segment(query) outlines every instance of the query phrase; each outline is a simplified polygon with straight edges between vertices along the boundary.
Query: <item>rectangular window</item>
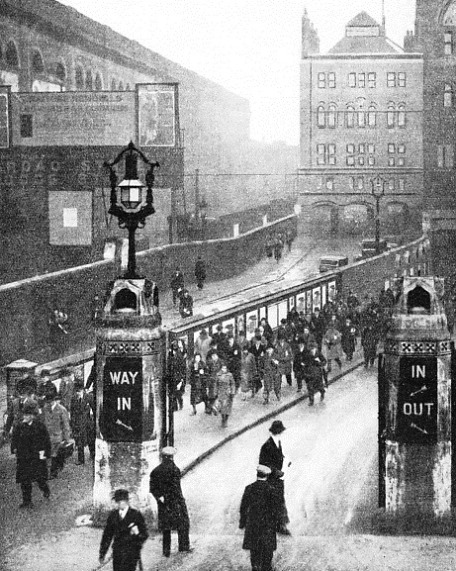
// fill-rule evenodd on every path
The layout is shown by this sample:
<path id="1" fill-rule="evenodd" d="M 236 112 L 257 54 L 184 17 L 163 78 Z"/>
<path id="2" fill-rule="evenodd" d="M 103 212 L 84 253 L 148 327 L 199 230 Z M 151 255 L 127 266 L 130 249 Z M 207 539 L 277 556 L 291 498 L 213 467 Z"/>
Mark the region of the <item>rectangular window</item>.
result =
<path id="1" fill-rule="evenodd" d="M 400 191 L 404 191 L 405 189 L 405 179 L 399 179 L 398 182 L 398 187 Z"/>
<path id="2" fill-rule="evenodd" d="M 388 154 L 394 154 L 396 151 L 395 144 L 393 143 L 389 143 L 388 146 Z"/>
<path id="3" fill-rule="evenodd" d="M 349 73 L 348 79 L 349 87 L 354 88 L 356 87 L 356 73 Z"/>
<path id="4" fill-rule="evenodd" d="M 397 162 L 397 166 L 405 166 L 405 158 L 403 157 L 398 157 Z"/>
<path id="5" fill-rule="evenodd" d="M 376 86 L 376 73 L 374 72 L 372 72 L 368 74 L 368 87 L 371 88 L 375 88 Z"/>
<path id="6" fill-rule="evenodd" d="M 355 157 L 353 156 L 347 156 L 346 161 L 347 166 L 354 166 L 355 164 Z"/>
<path id="7" fill-rule="evenodd" d="M 454 164 L 454 150 L 453 145 L 447 144 L 443 145 L 438 145 L 438 155 L 437 160 L 439 168 L 453 168 Z"/>
<path id="8" fill-rule="evenodd" d="M 375 157 L 371 156 L 369 156 L 368 161 L 369 166 L 375 166 Z"/>
<path id="9" fill-rule="evenodd" d="M 336 145 L 334 144 L 329 144 L 328 147 L 328 164 L 331 165 L 335 165 L 336 163 Z"/>
<path id="10" fill-rule="evenodd" d="M 448 31 L 444 33 L 444 54 L 447 55 L 452 55 L 453 53 L 453 36 L 452 32 Z"/>
<path id="11" fill-rule="evenodd" d="M 20 117 L 20 134 L 22 138 L 32 138 L 33 136 L 33 116 L 30 114 L 21 114 Z"/>
<path id="12" fill-rule="evenodd" d="M 347 144 L 347 153 L 350 154 L 354 154 L 355 152 L 355 145 L 353 144 Z"/>
<path id="13" fill-rule="evenodd" d="M 406 148 L 404 144 L 398 144 L 397 148 L 397 152 L 400 154 L 405 154 L 406 150 Z"/>
<path id="14" fill-rule="evenodd" d="M 445 84 L 444 87 L 444 107 L 452 107 L 453 105 L 453 89 L 451 84 Z"/>
<path id="15" fill-rule="evenodd" d="M 318 88 L 326 88 L 326 74 L 321 72 L 319 73 L 318 74 Z"/>
<path id="16" fill-rule="evenodd" d="M 437 149 L 437 164 L 439 168 L 443 168 L 444 166 L 444 147 L 443 145 L 439 145 Z"/>
<path id="17" fill-rule="evenodd" d="M 387 87 L 396 87 L 396 73 L 394 72 L 388 72 L 387 75 Z"/>
<path id="18" fill-rule="evenodd" d="M 365 157 L 363 156 L 359 156 L 358 158 L 358 162 L 359 166 L 364 166 L 365 164 Z"/>
<path id="19" fill-rule="evenodd" d="M 335 88 L 336 86 L 336 75 L 334 72 L 330 72 L 328 75 L 328 87 L 331 88 Z"/>
<path id="20" fill-rule="evenodd" d="M 327 178 L 326 181 L 326 188 L 329 190 L 334 190 L 334 179 L 332 178 Z"/>
<path id="21" fill-rule="evenodd" d="M 366 124 L 366 120 L 365 113 L 364 111 L 358 111 L 357 116 L 358 114 L 358 125 L 360 128 L 364 128 Z"/>
<path id="22" fill-rule="evenodd" d="M 321 144 L 317 145 L 317 165 L 324 165 L 326 164 L 326 160 L 325 145 Z"/>
<path id="23" fill-rule="evenodd" d="M 388 187 L 390 191 L 394 191 L 395 187 L 395 183 L 394 179 L 389 179 L 388 183 Z"/>
<path id="24" fill-rule="evenodd" d="M 354 177 L 350 177 L 349 180 L 349 188 L 352 190 L 354 190 L 355 181 Z"/>
<path id="25" fill-rule="evenodd" d="M 373 144 L 368 144 L 368 153 L 370 154 L 374 154 L 375 152 L 375 145 Z"/>
<path id="26" fill-rule="evenodd" d="M 357 187 L 359 190 L 363 190 L 364 186 L 364 181 L 363 177 L 359 177 L 357 180 Z"/>
<path id="27" fill-rule="evenodd" d="M 395 157 L 389 157 L 388 160 L 388 166 L 390 167 L 394 167 L 395 165 Z"/>
<path id="28" fill-rule="evenodd" d="M 361 88 L 365 88 L 366 84 L 366 74 L 364 73 L 359 73 L 358 76 L 358 87 Z"/>
<path id="29" fill-rule="evenodd" d="M 404 72 L 399 72 L 397 76 L 398 82 L 398 86 L 401 87 L 406 87 L 406 73 Z"/>
<path id="30" fill-rule="evenodd" d="M 359 146 L 358 150 L 360 154 L 364 154 L 365 152 L 365 145 L 364 143 L 360 143 Z"/>
<path id="31" fill-rule="evenodd" d="M 406 123 L 406 115 L 405 106 L 401 105 L 399 107 L 397 120 L 398 122 L 398 126 L 401 127 L 405 127 Z"/>

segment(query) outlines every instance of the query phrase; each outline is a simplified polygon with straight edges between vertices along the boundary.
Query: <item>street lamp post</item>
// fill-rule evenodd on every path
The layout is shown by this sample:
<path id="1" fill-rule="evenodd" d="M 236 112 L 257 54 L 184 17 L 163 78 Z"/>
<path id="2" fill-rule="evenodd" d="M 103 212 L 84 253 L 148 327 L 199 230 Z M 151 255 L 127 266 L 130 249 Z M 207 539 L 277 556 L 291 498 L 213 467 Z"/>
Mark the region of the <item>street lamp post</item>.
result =
<path id="1" fill-rule="evenodd" d="M 205 199 L 204 196 L 199 204 L 199 213 L 200 233 L 201 231 L 200 237 L 203 242 L 206 238 L 207 215 L 208 204 Z"/>
<path id="2" fill-rule="evenodd" d="M 127 271 L 124 277 L 128 279 L 138 279 L 141 277 L 136 273 L 135 238 L 135 233 L 138 228 L 143 228 L 147 217 L 155 212 L 152 190 L 154 179 L 154 169 L 159 167 L 159 163 L 150 161 L 131 141 L 128 146 L 111 162 L 103 163 L 109 170 L 111 193 L 109 214 L 118 217 L 119 228 L 126 228 L 128 232 L 128 264 Z M 145 186 L 139 179 L 137 171 L 138 157 L 149 167 L 145 175 L 146 182 Z M 125 155 L 125 178 L 118 184 L 118 177 L 114 168 Z"/>
<path id="3" fill-rule="evenodd" d="M 376 175 L 378 176 L 371 180 L 372 190 L 372 194 L 376 200 L 376 231 L 375 235 L 376 249 L 376 254 L 380 254 L 380 199 L 384 196 L 385 192 L 385 181 L 380 175 Z"/>

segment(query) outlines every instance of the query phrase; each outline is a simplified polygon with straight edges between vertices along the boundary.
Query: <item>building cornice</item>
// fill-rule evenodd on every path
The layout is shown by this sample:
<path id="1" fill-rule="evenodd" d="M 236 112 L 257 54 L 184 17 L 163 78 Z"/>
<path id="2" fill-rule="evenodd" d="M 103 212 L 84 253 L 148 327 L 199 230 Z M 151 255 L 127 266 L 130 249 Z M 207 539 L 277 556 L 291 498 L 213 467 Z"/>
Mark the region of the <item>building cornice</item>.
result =
<path id="1" fill-rule="evenodd" d="M 354 53 L 349 53 L 345 54 L 310 54 L 301 58 L 302 62 L 306 62 L 308 60 L 352 60 L 356 59 L 390 60 L 423 60 L 424 58 L 422 53 L 393 54 L 391 53 L 387 54 L 369 53 L 364 54 L 360 53 L 352 54 Z"/>

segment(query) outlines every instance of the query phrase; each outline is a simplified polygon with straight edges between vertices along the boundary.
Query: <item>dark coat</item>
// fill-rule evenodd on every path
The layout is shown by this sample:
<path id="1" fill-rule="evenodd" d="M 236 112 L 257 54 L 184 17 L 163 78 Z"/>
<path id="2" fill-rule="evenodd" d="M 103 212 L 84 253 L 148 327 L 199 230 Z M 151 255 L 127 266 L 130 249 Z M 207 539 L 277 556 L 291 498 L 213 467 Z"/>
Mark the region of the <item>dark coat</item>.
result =
<path id="1" fill-rule="evenodd" d="M 158 507 L 158 526 L 160 531 L 169 530 L 183 530 L 189 528 L 189 518 L 186 504 L 181 487 L 181 472 L 171 459 L 166 459 L 150 473 L 150 491 L 156 500 Z M 164 502 L 158 500 L 163 496 Z"/>
<path id="2" fill-rule="evenodd" d="M 73 438 L 77 441 L 82 442 L 85 447 L 94 437 L 95 421 L 91 405 L 88 397 L 86 393 L 84 393 L 81 399 L 78 394 L 72 396 L 70 408 L 70 424 Z"/>
<path id="3" fill-rule="evenodd" d="M 46 458 L 51 457 L 51 444 L 49 434 L 44 424 L 38 420 L 34 419 L 30 425 L 22 422 L 16 425 L 13 430 L 11 445 L 11 452 L 16 455 L 17 460 L 16 477 L 16 482 L 21 483 L 47 479 L 47 466 L 46 459 L 40 460 L 40 456 L 39 452 L 43 451 Z"/>
<path id="4" fill-rule="evenodd" d="M 272 437 L 271 437 L 262 445 L 260 452 L 259 460 L 259 464 L 266 466 L 270 468 L 272 472 L 271 476 L 277 475 L 277 471 L 278 472 L 282 470 L 284 457 L 283 453 L 281 449 L 277 447 Z"/>
<path id="5" fill-rule="evenodd" d="M 279 360 L 278 371 L 280 375 L 286 375 L 291 374 L 292 370 L 293 355 L 290 344 L 286 342 L 278 342 L 275 348 L 274 354 L 274 358 Z"/>
<path id="6" fill-rule="evenodd" d="M 355 351 L 356 343 L 357 330 L 353 324 L 348 325 L 344 324 L 341 329 L 342 338 L 341 340 L 343 352 L 348 355 L 352 355 Z"/>
<path id="7" fill-rule="evenodd" d="M 191 405 L 195 405 L 206 401 L 207 391 L 207 369 L 203 361 L 200 361 L 198 365 L 193 359 L 190 365 L 190 383 L 191 387 L 190 398 Z"/>
<path id="8" fill-rule="evenodd" d="M 298 349 L 294 355 L 293 364 L 293 370 L 296 378 L 303 379 L 305 372 L 305 359 L 307 351 L 305 347 L 302 352 Z"/>
<path id="9" fill-rule="evenodd" d="M 205 264 L 203 260 L 197 260 L 196 264 L 195 265 L 195 277 L 197 281 L 197 282 L 201 282 L 205 280 L 206 278 L 206 271 Z"/>
<path id="10" fill-rule="evenodd" d="M 246 487 L 242 498 L 240 510 L 240 520 L 239 527 L 245 530 L 243 545 L 243 549 L 252 550 L 250 549 L 269 551 L 274 551 L 277 547 L 276 534 L 277 523 L 280 507 L 280 499 L 276 490 L 266 481 L 259 480 Z"/>
<path id="11" fill-rule="evenodd" d="M 323 371 L 325 366 L 327 362 L 325 358 L 320 351 L 317 350 L 314 356 L 311 351 L 306 351 L 304 357 L 304 375 L 307 380 L 320 381 L 323 377 Z"/>
<path id="12" fill-rule="evenodd" d="M 184 277 L 181 271 L 175 271 L 172 276 L 170 283 L 171 289 L 176 291 L 180 288 L 184 288 Z"/>
<path id="13" fill-rule="evenodd" d="M 122 520 L 117 509 L 110 512 L 102 537 L 100 547 L 100 557 L 104 558 L 112 541 L 113 543 L 113 567 L 114 571 L 135 571 L 140 557 L 141 548 L 148 535 L 146 526 L 142 513 L 130 507 Z M 130 532 L 133 525 L 137 526 L 139 531 L 139 535 L 134 535 Z"/>
<path id="14" fill-rule="evenodd" d="M 263 375 L 264 366 L 264 362 L 266 351 L 266 344 L 262 342 L 257 343 L 257 339 L 252 339 L 249 350 L 254 356 L 257 370 L 258 374 Z"/>

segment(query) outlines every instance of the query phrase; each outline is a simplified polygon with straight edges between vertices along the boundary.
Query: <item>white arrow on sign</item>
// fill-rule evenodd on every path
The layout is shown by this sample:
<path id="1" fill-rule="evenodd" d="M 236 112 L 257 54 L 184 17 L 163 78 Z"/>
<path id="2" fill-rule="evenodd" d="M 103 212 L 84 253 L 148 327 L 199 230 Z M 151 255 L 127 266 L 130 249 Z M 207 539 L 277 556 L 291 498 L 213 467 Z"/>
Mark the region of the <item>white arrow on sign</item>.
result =
<path id="1" fill-rule="evenodd" d="M 416 425 L 415 423 L 411 423 L 410 426 L 425 434 L 430 434 L 426 430 Z"/>
<path id="2" fill-rule="evenodd" d="M 429 389 L 424 385 L 422 388 L 410 394 L 410 397 L 412 397 Z"/>

